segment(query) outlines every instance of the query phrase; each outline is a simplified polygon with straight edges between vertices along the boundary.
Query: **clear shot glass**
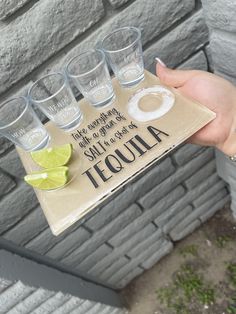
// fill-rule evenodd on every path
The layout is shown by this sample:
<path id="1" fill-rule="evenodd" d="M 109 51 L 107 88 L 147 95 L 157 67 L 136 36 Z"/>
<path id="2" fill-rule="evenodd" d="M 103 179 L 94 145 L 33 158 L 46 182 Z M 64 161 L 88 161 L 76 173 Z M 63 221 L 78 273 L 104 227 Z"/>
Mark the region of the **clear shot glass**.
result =
<path id="1" fill-rule="evenodd" d="M 13 98 L 5 102 L 0 105 L 0 134 L 6 137 L 16 145 L 20 147 L 26 151 L 33 151 L 41 149 L 47 146 L 49 141 L 50 137 L 47 131 L 33 110 L 29 103 L 28 99 L 24 97 L 16 97 L 18 98 Z"/>
<path id="2" fill-rule="evenodd" d="M 43 113 L 53 122 L 54 122 L 56 126 L 65 131 L 69 131 L 79 126 L 82 120 L 82 113 L 80 109 L 79 104 L 76 100 L 71 90 L 64 74 L 59 72 L 49 74 L 39 79 L 33 84 L 29 90 L 28 94 L 30 101 L 40 108 Z"/>
<path id="3" fill-rule="evenodd" d="M 131 87 L 137 84 L 144 79 L 144 69 L 142 48 L 141 39 L 141 33 L 139 29 L 134 27 L 122 27 L 124 28 L 117 29 L 108 35 L 102 40 L 101 45 L 102 50 L 105 52 L 107 59 L 112 69 L 120 84 L 124 87 Z"/>
<path id="4" fill-rule="evenodd" d="M 76 56 L 70 60 L 66 66 L 66 74 L 73 82 L 87 101 L 95 108 L 100 108 L 109 105 L 113 101 L 115 97 L 112 84 L 111 79 L 108 68 L 106 62 L 104 52 L 100 50 L 92 49 L 87 51 Z"/>

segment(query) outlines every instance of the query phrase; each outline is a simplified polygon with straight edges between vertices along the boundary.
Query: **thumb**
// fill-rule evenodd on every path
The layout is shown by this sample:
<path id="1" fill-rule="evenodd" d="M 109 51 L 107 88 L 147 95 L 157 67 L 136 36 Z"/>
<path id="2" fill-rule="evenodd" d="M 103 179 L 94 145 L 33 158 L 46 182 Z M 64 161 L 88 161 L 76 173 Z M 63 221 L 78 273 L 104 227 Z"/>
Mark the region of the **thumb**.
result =
<path id="1" fill-rule="evenodd" d="M 198 74 L 198 71 L 194 70 L 187 70 L 189 71 L 183 70 L 173 70 L 166 67 L 162 65 L 158 62 L 156 66 L 156 73 L 159 78 L 160 78 L 161 82 L 165 84 L 166 85 L 178 88 L 179 87 L 183 86 L 187 81 Z"/>

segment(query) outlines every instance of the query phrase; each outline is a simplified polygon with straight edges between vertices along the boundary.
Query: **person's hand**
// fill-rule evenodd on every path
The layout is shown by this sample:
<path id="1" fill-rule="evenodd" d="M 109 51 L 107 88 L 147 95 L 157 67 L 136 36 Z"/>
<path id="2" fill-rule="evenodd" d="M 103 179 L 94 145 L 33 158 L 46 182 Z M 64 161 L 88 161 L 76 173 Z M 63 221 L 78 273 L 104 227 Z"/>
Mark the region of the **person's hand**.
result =
<path id="1" fill-rule="evenodd" d="M 236 155 L 236 87 L 226 80 L 213 74 L 207 72 L 195 70 L 188 71 L 180 70 L 172 70 L 164 66 L 158 62 L 156 68 L 157 75 L 164 84 L 174 87 L 181 91 L 185 96 L 190 97 L 204 105 L 216 113 L 216 118 L 192 136 L 189 141 L 192 143 L 208 146 L 214 146 L 216 147 L 229 156 Z"/>

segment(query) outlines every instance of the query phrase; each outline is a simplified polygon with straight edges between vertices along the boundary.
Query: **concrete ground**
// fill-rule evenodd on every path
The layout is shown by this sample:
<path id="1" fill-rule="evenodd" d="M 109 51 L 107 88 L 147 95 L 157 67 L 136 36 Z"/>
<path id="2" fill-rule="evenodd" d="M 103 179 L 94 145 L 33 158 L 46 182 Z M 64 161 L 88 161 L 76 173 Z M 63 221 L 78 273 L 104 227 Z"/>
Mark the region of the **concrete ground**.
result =
<path id="1" fill-rule="evenodd" d="M 177 243 L 173 252 L 161 260 L 158 264 L 135 280 L 125 289 L 121 292 L 127 303 L 129 314 L 203 314 L 207 313 L 212 314 L 236 314 L 236 222 L 233 218 L 228 205 L 225 208 L 220 211 L 210 220 L 185 239 Z"/>

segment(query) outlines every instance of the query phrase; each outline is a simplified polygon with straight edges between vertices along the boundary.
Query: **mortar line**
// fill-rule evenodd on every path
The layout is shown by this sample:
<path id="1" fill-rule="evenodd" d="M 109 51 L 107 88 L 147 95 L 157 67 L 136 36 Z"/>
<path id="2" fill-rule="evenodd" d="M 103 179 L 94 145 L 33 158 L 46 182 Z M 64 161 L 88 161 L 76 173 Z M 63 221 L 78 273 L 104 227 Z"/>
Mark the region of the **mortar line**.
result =
<path id="1" fill-rule="evenodd" d="M 183 17 L 176 21 L 172 24 L 168 28 L 164 30 L 159 34 L 156 36 L 151 40 L 145 44 L 143 46 L 143 51 L 144 51 L 150 47 L 155 43 L 166 36 L 167 35 L 172 31 L 176 29 L 179 26 L 185 22 L 193 16 L 198 12 L 202 10 L 202 8 L 197 8 L 199 9 L 194 8 L 193 10 L 185 14 Z"/>

